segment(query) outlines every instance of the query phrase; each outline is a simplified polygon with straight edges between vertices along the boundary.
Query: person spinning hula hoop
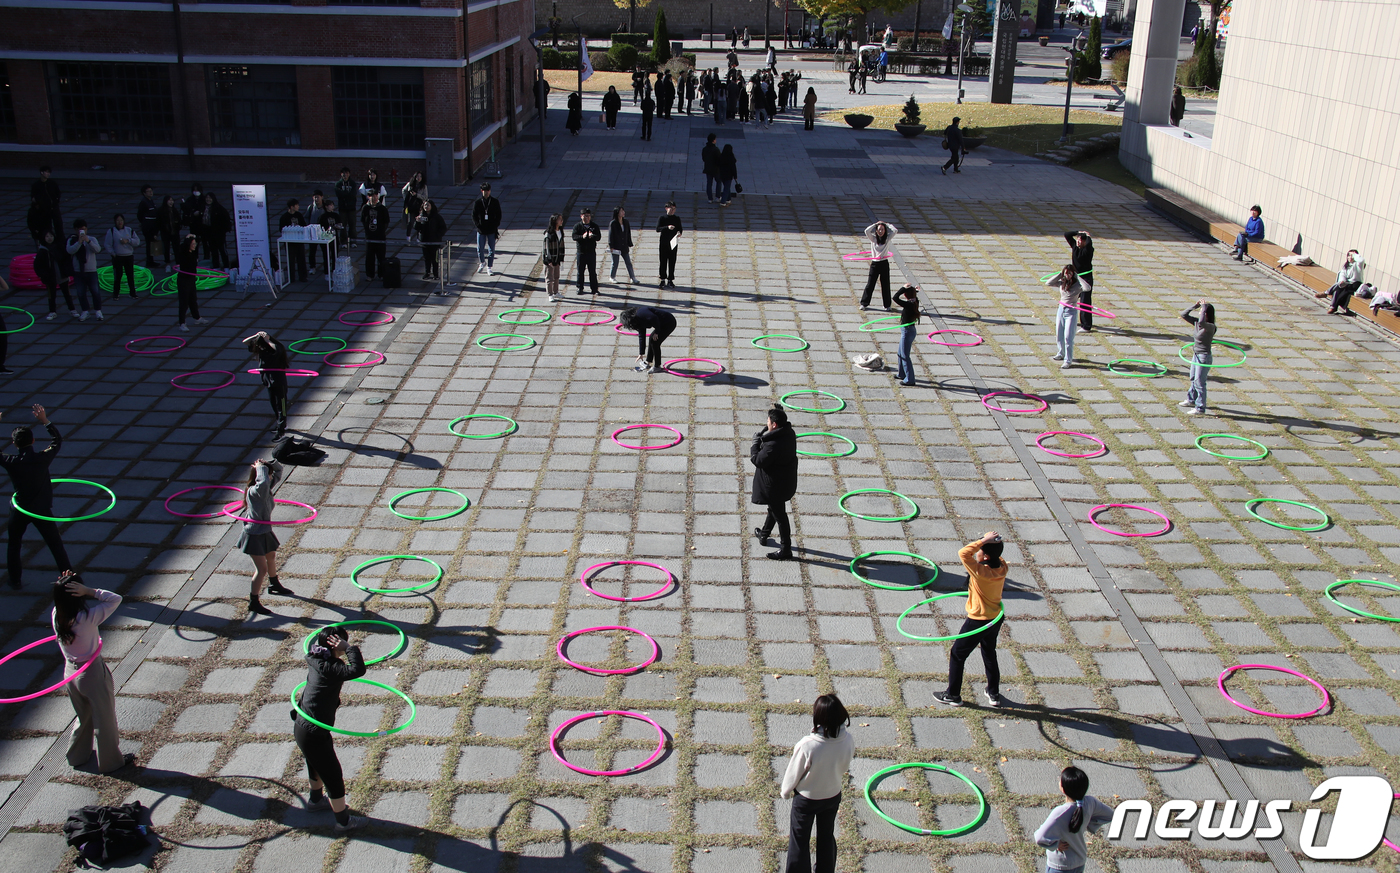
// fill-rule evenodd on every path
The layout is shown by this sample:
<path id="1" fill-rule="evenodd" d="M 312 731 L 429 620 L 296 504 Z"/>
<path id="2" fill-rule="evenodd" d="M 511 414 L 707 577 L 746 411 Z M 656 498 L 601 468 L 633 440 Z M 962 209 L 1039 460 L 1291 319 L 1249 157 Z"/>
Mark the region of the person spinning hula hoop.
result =
<path id="1" fill-rule="evenodd" d="M 98 652 L 100 644 L 99 627 L 122 603 L 121 596 L 110 591 L 90 588 L 71 570 L 65 570 L 52 587 L 53 607 L 51 613 L 51 623 L 65 661 L 64 678 L 70 677 L 92 658 L 92 663 L 75 679 L 65 686 L 77 718 L 69 740 L 67 760 L 75 769 L 87 763 L 93 756 L 94 733 L 96 738 L 98 771 L 107 775 L 132 763 L 135 755 L 121 753 L 116 711 L 113 676 Z M 91 597 L 98 602 L 90 607 L 85 602 Z"/>
<path id="2" fill-rule="evenodd" d="M 955 707 L 962 706 L 961 690 L 965 662 L 975 648 L 981 647 L 987 686 L 983 696 L 990 707 L 999 708 L 1006 703 L 999 692 L 1000 673 L 996 650 L 996 641 L 1003 623 L 999 618 L 1002 607 L 1002 593 L 1009 566 L 1001 558 L 1004 547 L 1002 536 L 990 530 L 983 537 L 964 546 L 958 555 L 967 573 L 969 588 L 966 609 L 967 616 L 958 633 L 968 635 L 953 641 L 949 659 L 949 684 L 946 692 L 934 692 L 933 697 L 939 703 Z"/>
<path id="3" fill-rule="evenodd" d="M 1212 344 L 1216 331 L 1214 305 L 1204 300 L 1199 300 L 1181 313 L 1181 318 L 1194 326 L 1193 356 L 1190 369 L 1190 385 L 1186 398 L 1177 405 L 1188 408 L 1187 415 L 1202 415 L 1206 413 L 1207 395 L 1207 378 L 1213 361 Z M 1198 308 L 1202 309 L 1199 318 L 1191 313 Z"/>
<path id="4" fill-rule="evenodd" d="M 1081 283 L 1080 302 L 1084 306 L 1078 311 L 1079 327 L 1086 332 L 1093 332 L 1093 313 L 1088 307 L 1092 306 L 1092 295 L 1094 279 L 1093 268 L 1093 258 L 1094 250 L 1092 240 L 1088 232 L 1081 230 L 1077 232 L 1068 232 L 1063 235 L 1070 248 L 1073 268 Z"/>
<path id="5" fill-rule="evenodd" d="M 267 388 L 269 401 L 276 421 L 276 428 L 273 441 L 284 438 L 287 427 L 288 388 L 285 370 L 289 369 L 289 360 L 286 346 L 276 342 L 265 330 L 241 340 L 250 352 L 258 357 L 262 384 Z"/>
<path id="6" fill-rule="evenodd" d="M 366 667 L 359 647 L 350 645 L 343 629 L 327 628 L 315 635 L 305 660 L 308 666 L 306 685 L 297 704 L 301 711 L 326 725 L 334 725 L 343 683 L 365 676 Z M 306 809 L 313 811 L 329 809 L 335 814 L 335 832 L 345 833 L 366 825 L 365 817 L 351 815 L 347 806 L 342 768 L 335 751 L 331 732 L 310 722 L 300 713 L 293 709 L 294 739 L 306 762 L 310 787 Z M 346 655 L 346 662 L 339 659 L 341 654 Z"/>
<path id="7" fill-rule="evenodd" d="M 17 427 L 12 431 L 11 442 L 18 451 L 13 455 L 0 453 L 0 464 L 9 475 L 14 489 L 13 501 L 31 512 L 51 517 L 53 510 L 53 491 L 49 467 L 61 448 L 62 440 L 57 428 L 48 420 L 44 407 L 37 403 L 32 406 L 33 415 L 46 429 L 51 439 L 50 445 L 40 453 L 33 450 L 34 435 L 28 427 Z M 24 533 L 31 524 L 39 531 L 50 551 L 60 572 L 70 570 L 71 566 L 56 523 L 34 517 L 12 508 L 8 526 L 7 564 L 10 588 L 17 590 L 22 586 L 22 541 Z"/>
<path id="8" fill-rule="evenodd" d="M 275 504 L 272 489 L 282 476 L 283 468 L 279 462 L 259 459 L 251 465 L 243 504 L 246 520 L 237 546 L 254 562 L 255 572 L 250 584 L 249 612 L 264 615 L 272 615 L 271 611 L 260 603 L 260 594 L 264 579 L 268 581 L 268 593 L 281 596 L 291 596 L 294 592 L 281 584 L 277 574 L 276 552 L 280 543 L 269 524 Z"/>

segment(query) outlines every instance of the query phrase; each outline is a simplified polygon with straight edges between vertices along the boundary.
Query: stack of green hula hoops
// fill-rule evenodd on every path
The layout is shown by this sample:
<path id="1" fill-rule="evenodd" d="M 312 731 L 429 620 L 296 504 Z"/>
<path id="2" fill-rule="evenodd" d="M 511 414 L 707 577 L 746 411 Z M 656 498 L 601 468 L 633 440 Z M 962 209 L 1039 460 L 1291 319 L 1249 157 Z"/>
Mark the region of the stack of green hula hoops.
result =
<path id="1" fill-rule="evenodd" d="M 147 293 L 156 283 L 152 271 L 139 265 L 134 267 L 135 289 L 136 293 Z M 97 272 L 98 284 L 101 291 L 105 293 L 112 292 L 114 285 L 114 267 L 109 266 L 99 268 Z M 127 287 L 124 279 L 122 287 Z"/>

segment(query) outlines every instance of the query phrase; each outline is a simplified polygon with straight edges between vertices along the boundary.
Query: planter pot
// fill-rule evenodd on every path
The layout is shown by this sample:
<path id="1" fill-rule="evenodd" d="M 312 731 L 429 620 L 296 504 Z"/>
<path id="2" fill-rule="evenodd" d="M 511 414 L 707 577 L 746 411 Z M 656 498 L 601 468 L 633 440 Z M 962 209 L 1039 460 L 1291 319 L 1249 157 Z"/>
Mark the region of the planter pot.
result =
<path id="1" fill-rule="evenodd" d="M 1038 38 L 1039 44 L 1043 47 L 1048 46 L 1049 38 L 1048 36 L 1041 36 Z"/>
<path id="2" fill-rule="evenodd" d="M 848 125 L 857 130 L 863 129 L 872 123 L 874 119 L 873 116 L 862 114 L 846 114 L 844 118 Z"/>
<path id="3" fill-rule="evenodd" d="M 897 123 L 893 126 L 900 134 L 908 138 L 912 138 L 917 136 L 926 130 L 926 125 L 920 124 L 909 124 Z"/>
<path id="4" fill-rule="evenodd" d="M 966 150 L 972 150 L 986 143 L 986 137 L 964 137 L 963 143 Z"/>

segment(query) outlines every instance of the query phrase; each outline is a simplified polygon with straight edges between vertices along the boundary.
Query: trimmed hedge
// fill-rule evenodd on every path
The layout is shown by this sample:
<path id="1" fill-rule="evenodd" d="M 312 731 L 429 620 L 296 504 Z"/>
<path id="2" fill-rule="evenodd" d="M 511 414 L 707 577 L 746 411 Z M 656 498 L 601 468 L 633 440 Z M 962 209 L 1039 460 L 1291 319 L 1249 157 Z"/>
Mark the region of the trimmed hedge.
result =
<path id="1" fill-rule="evenodd" d="M 607 54 L 614 69 L 620 71 L 630 71 L 636 67 L 639 54 L 639 48 L 633 44 L 623 43 L 615 43 L 609 50 Z M 598 66 L 595 61 L 595 69 Z"/>
<path id="2" fill-rule="evenodd" d="M 607 51 L 589 51 L 589 58 L 594 70 L 598 72 L 612 72 L 617 70 L 610 55 Z"/>
<path id="3" fill-rule="evenodd" d="M 615 33 L 611 35 L 613 47 L 621 45 L 628 45 L 636 48 L 639 52 L 645 49 L 650 41 L 652 35 L 645 33 Z"/>

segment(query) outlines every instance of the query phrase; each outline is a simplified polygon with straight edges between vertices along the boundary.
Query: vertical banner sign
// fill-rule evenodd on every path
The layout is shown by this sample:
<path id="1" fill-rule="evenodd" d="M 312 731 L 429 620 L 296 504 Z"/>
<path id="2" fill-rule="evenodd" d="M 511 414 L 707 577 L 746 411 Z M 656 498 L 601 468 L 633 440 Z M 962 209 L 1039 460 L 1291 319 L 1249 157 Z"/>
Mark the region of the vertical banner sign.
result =
<path id="1" fill-rule="evenodd" d="M 254 257 L 261 257 L 264 264 L 271 270 L 272 264 L 270 254 L 266 190 L 264 185 L 232 185 L 234 212 L 234 223 L 239 274 L 246 275 L 253 268 Z"/>
<path id="2" fill-rule="evenodd" d="M 998 0 L 993 39 L 993 52 L 990 74 L 990 102 L 994 104 L 1012 104 L 1016 61 L 1016 54 L 1020 23 L 1020 0 Z"/>

